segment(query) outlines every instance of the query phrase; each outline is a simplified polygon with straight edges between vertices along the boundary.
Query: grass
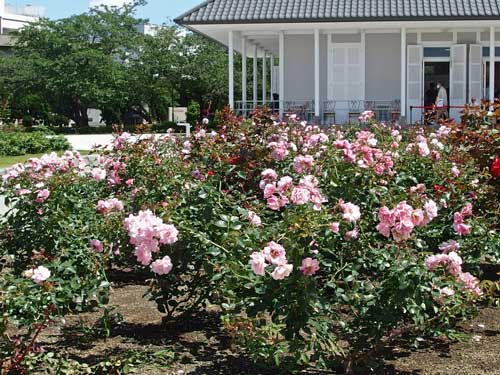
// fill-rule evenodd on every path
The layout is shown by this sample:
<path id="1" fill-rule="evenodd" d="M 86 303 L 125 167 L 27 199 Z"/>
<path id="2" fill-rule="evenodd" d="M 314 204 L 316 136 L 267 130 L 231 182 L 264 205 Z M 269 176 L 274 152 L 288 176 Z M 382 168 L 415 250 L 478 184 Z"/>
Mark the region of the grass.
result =
<path id="1" fill-rule="evenodd" d="M 29 154 L 17 156 L 0 156 L 0 168 L 6 168 L 18 163 L 24 163 L 30 159 L 31 158 L 38 158 L 47 153 L 41 153 L 39 154 Z M 79 151 L 82 155 L 86 155 L 90 154 L 90 151 Z M 58 154 L 62 154 L 64 152 L 59 152 Z"/>

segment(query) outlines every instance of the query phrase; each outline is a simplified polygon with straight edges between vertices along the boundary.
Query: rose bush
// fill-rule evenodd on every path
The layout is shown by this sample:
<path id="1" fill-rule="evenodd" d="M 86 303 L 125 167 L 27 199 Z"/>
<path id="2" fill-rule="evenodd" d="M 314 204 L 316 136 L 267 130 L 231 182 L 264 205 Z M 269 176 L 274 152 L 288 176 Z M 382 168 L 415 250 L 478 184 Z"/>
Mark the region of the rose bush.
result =
<path id="1" fill-rule="evenodd" d="M 390 127 L 375 123 L 368 113 L 363 116 L 364 127 L 335 128 L 325 131 L 292 118 L 287 122 L 276 122 L 263 111 L 255 112 L 252 121 L 242 121 L 229 112 L 222 113 L 217 132 L 199 128 L 188 140 L 168 134 L 160 138 L 143 138 L 133 142 L 125 132 L 116 138 L 111 151 L 101 151 L 96 161 L 87 164 L 77 153 L 47 156 L 10 168 L 4 176 L 4 192 L 13 206 L 2 227 L 2 249 L 5 259 L 2 306 L 6 312 L 2 330 L 8 353 L 15 345 L 4 336 L 9 324 L 28 329 L 24 337 L 34 337 L 38 328 L 65 314 L 105 303 L 109 285 L 106 278 L 109 268 L 131 269 L 130 278 L 140 271 L 150 279 L 149 297 L 170 320 L 211 304 L 220 306 L 225 326 L 256 361 L 271 361 L 285 369 L 300 366 L 332 367 L 341 363 L 347 371 L 367 364 L 382 345 L 401 336 L 417 339 L 430 335 L 455 335 L 455 323 L 470 316 L 489 291 L 483 291 L 481 263 L 498 261 L 500 252 L 498 235 L 499 211 L 489 200 L 498 193 L 498 186 L 491 182 L 489 166 L 478 163 L 456 141 L 461 130 L 451 125 L 436 130 Z"/>

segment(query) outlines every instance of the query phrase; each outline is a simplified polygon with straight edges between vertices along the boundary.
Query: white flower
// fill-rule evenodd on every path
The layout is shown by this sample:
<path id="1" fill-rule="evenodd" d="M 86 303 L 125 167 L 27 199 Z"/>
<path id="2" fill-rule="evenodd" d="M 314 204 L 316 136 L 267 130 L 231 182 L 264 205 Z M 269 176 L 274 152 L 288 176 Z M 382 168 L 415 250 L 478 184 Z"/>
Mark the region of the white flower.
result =
<path id="1" fill-rule="evenodd" d="M 51 274 L 50 270 L 43 266 L 40 266 L 35 269 L 25 271 L 25 275 L 38 284 L 43 282 L 50 278 Z"/>

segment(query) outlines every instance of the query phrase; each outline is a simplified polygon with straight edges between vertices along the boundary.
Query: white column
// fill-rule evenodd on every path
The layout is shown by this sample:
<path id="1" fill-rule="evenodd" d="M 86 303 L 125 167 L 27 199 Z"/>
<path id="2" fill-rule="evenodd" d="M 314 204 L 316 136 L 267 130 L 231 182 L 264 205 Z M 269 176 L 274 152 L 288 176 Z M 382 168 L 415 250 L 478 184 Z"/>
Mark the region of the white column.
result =
<path id="1" fill-rule="evenodd" d="M 406 93 L 407 71 L 406 73 L 407 67 L 407 34 L 406 29 L 404 26 L 401 30 L 401 91 L 400 96 L 401 94 L 400 105 L 400 113 L 401 117 L 406 117 L 407 102 L 406 98 L 407 92 Z"/>
<path id="2" fill-rule="evenodd" d="M 495 60 L 496 56 L 495 51 L 495 29 L 492 25 L 490 28 L 490 55 L 489 78 L 489 98 L 492 103 L 494 101 L 495 93 Z"/>
<path id="3" fill-rule="evenodd" d="M 242 41 L 242 54 L 241 52 L 242 60 L 242 107 L 245 111 L 246 109 L 247 103 L 247 38 L 243 36 Z M 246 112 L 244 112 L 244 115 L 246 115 Z"/>
<path id="4" fill-rule="evenodd" d="M 263 50 L 262 67 L 262 97 L 263 105 L 265 105 L 267 101 L 267 63 L 266 65 L 267 59 L 267 55 L 265 50 Z"/>
<path id="5" fill-rule="evenodd" d="M 314 90 L 315 94 L 314 98 L 315 102 L 315 117 L 320 118 L 320 33 L 319 29 L 315 29 L 314 32 Z"/>
<path id="6" fill-rule="evenodd" d="M 280 113 L 280 117 L 283 117 L 284 112 L 284 108 L 285 76 L 285 36 L 284 31 L 280 31 L 279 34 L 279 99 L 280 101 L 279 105 Z"/>
<path id="7" fill-rule="evenodd" d="M 229 64 L 229 105 L 231 109 L 234 109 L 234 35 L 233 31 L 229 31 L 229 36 L 228 34 L 229 40 L 228 44 Z"/>
<path id="8" fill-rule="evenodd" d="M 273 100 L 273 95 L 276 91 L 276 89 L 274 86 L 274 56 L 272 55 L 270 55 L 270 79 L 271 83 L 270 90 L 270 100 Z"/>
<path id="9" fill-rule="evenodd" d="M 254 45 L 253 58 L 253 96 L 254 108 L 256 108 L 258 104 L 258 67 L 257 62 L 258 64 L 257 55 L 257 45 Z"/>

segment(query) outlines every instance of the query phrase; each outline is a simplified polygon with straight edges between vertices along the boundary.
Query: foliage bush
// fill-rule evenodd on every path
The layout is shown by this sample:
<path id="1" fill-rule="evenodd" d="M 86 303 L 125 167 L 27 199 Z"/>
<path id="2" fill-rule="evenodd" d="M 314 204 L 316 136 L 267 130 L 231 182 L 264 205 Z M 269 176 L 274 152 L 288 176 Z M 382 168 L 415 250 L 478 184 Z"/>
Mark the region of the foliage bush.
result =
<path id="1" fill-rule="evenodd" d="M 30 349 L 28 344 L 39 328 L 70 312 L 78 312 L 107 301 L 107 270 L 117 267 L 149 275 L 149 297 L 169 319 L 179 319 L 210 304 L 220 307 L 225 327 L 256 361 L 275 364 L 286 373 L 302 367 L 333 368 L 341 364 L 347 372 L 373 365 L 372 359 L 382 346 L 402 337 L 418 342 L 429 336 L 459 337 L 455 324 L 472 316 L 479 304 L 497 300 L 495 288 L 480 282 L 482 262 L 500 262 L 499 207 L 490 201 L 499 194 L 499 181 L 490 165 L 479 164 L 459 142 L 460 130 L 452 125 L 443 125 L 439 130 L 390 128 L 370 120 L 371 113 L 364 114 L 367 125 L 324 131 L 291 118 L 289 122 L 277 123 L 264 112 L 255 112 L 252 121 L 243 121 L 224 111 L 216 132 L 199 128 L 187 141 L 168 133 L 160 138 L 144 136 L 132 143 L 127 132 L 115 138 L 112 150 L 104 152 L 93 165 L 86 165 L 77 153 L 47 156 L 10 169 L 4 177 L 4 192 L 13 207 L 4 222 L 1 237 L 6 277 L 0 283 L 5 320 L 2 325 L 4 355 Z M 27 331 L 19 341 L 11 341 L 5 333 L 11 324 Z M 24 363 L 12 356 L 6 365 L 21 367 Z M 489 134 L 497 134 L 498 128 L 489 126 Z M 497 146 L 488 151 L 494 160 Z"/>
<path id="2" fill-rule="evenodd" d="M 186 117 L 186 122 L 194 126 L 200 121 L 201 108 L 199 103 L 192 101 L 190 103 L 187 108 Z"/>
<path id="3" fill-rule="evenodd" d="M 12 132 L 0 131 L 0 156 L 12 156 L 41 153 L 53 151 L 64 151 L 70 149 L 70 145 L 64 137 L 54 136 L 48 136 L 43 132 L 28 132 L 14 131 Z"/>

